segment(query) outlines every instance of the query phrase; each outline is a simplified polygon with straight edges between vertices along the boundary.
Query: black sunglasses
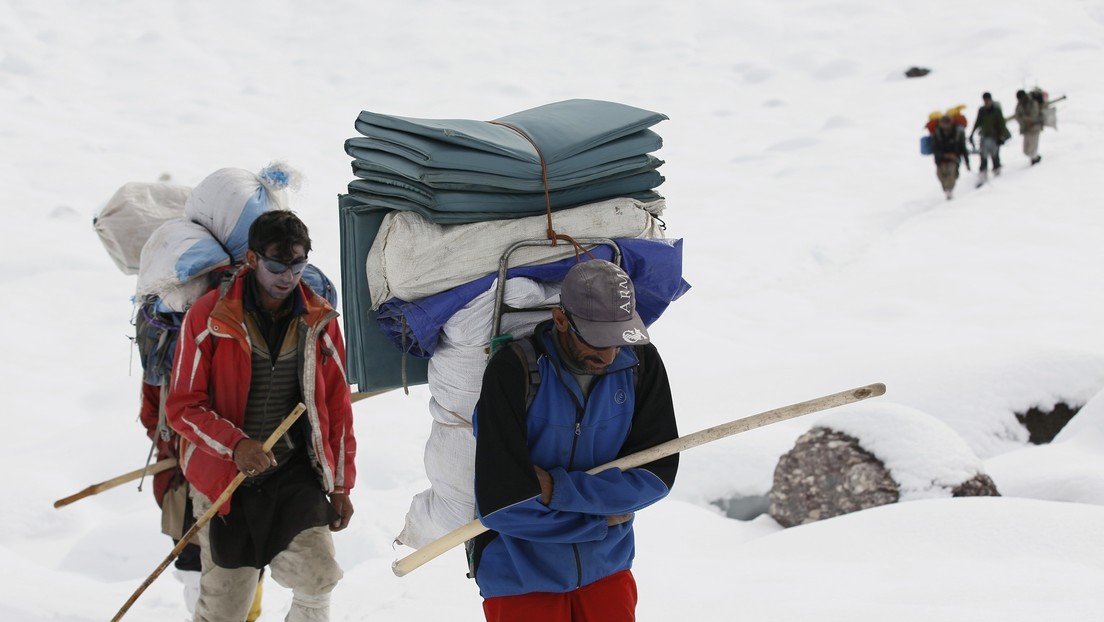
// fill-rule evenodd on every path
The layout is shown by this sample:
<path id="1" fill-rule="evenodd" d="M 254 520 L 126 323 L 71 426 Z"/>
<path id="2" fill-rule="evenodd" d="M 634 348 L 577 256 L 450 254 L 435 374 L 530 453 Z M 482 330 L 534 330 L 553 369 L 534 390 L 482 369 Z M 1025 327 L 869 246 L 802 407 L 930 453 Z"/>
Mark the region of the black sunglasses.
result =
<path id="1" fill-rule="evenodd" d="M 584 339 L 571 316 L 562 306 L 561 309 L 568 320 L 570 330 L 583 345 L 592 350 L 600 351 L 609 349 L 609 347 L 598 347 L 591 344 Z"/>
<path id="2" fill-rule="evenodd" d="M 291 270 L 292 274 L 297 276 L 302 273 L 308 264 L 308 260 L 306 258 L 291 263 L 287 263 L 267 257 L 259 252 L 254 251 L 263 264 L 266 270 L 272 274 L 278 275 Z"/>

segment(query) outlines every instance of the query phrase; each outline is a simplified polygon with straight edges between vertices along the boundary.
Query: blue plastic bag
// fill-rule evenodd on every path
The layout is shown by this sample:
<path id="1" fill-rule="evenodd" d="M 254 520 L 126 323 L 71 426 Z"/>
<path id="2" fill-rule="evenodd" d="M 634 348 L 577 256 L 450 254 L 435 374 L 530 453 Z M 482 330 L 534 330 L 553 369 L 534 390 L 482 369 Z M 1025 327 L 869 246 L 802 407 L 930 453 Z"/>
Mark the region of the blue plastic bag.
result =
<path id="1" fill-rule="evenodd" d="M 931 135 L 926 135 L 921 137 L 920 142 L 920 153 L 923 155 L 932 155 L 932 139 Z"/>

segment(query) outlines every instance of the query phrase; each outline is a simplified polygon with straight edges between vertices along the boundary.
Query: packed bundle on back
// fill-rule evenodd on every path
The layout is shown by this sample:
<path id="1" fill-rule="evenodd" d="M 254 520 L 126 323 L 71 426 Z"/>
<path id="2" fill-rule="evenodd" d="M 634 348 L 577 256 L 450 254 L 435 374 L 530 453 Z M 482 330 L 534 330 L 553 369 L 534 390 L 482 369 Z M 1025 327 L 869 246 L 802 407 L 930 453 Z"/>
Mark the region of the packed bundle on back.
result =
<path id="1" fill-rule="evenodd" d="M 340 199 L 345 331 L 349 345 L 348 377 L 363 393 L 424 383 L 429 385 L 432 426 L 425 450 L 426 473 L 431 486 L 413 499 L 399 541 L 418 548 L 474 518 L 474 443 L 472 416 L 492 343 L 529 335 L 559 301 L 559 282 L 582 253 L 619 262 L 635 282 L 641 316 L 650 324 L 688 288 L 681 275 L 681 240 L 666 240 L 661 219 L 667 203 L 655 190 L 664 180 L 658 169 L 664 163 L 652 154 L 662 146 L 662 139 L 651 128 L 667 116 L 611 101 L 569 100 L 522 111 L 491 121 L 409 118 L 364 111 L 354 122 L 359 135 L 345 142 L 355 178 Z M 537 241 L 509 252 L 517 243 Z"/>

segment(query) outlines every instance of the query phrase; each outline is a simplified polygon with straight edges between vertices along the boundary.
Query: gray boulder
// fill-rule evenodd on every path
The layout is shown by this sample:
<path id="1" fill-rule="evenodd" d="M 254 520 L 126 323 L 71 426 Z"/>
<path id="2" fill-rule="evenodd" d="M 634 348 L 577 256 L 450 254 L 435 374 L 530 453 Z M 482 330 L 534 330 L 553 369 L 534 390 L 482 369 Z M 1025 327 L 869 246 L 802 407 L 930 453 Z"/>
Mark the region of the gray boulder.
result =
<path id="1" fill-rule="evenodd" d="M 817 426 L 800 437 L 793 448 L 781 457 L 776 465 L 770 497 L 770 515 L 784 527 L 799 525 L 864 509 L 897 502 L 899 496 L 898 487 L 881 461 L 871 453 L 862 448 L 857 439 L 840 432 Z"/>
<path id="2" fill-rule="evenodd" d="M 770 515 L 784 527 L 804 524 L 886 504 L 919 499 L 970 496 L 1000 496 L 993 480 L 983 472 L 983 463 L 957 433 L 943 422 L 917 409 L 886 402 L 860 405 L 825 416 L 818 425 L 797 439 L 793 448 L 781 457 L 776 465 L 770 495 Z"/>

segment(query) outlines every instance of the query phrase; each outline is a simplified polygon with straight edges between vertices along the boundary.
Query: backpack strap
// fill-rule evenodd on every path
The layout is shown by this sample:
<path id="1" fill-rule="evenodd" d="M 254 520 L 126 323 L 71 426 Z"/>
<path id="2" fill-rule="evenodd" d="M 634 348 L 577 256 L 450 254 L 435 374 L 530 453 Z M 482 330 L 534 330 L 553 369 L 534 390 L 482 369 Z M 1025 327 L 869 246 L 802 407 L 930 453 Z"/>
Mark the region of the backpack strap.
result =
<path id="1" fill-rule="evenodd" d="M 535 348 L 531 338 L 526 338 L 512 341 L 507 344 L 523 362 L 528 378 L 528 382 L 526 386 L 525 401 L 525 409 L 527 413 L 530 406 L 541 381 Z"/>

